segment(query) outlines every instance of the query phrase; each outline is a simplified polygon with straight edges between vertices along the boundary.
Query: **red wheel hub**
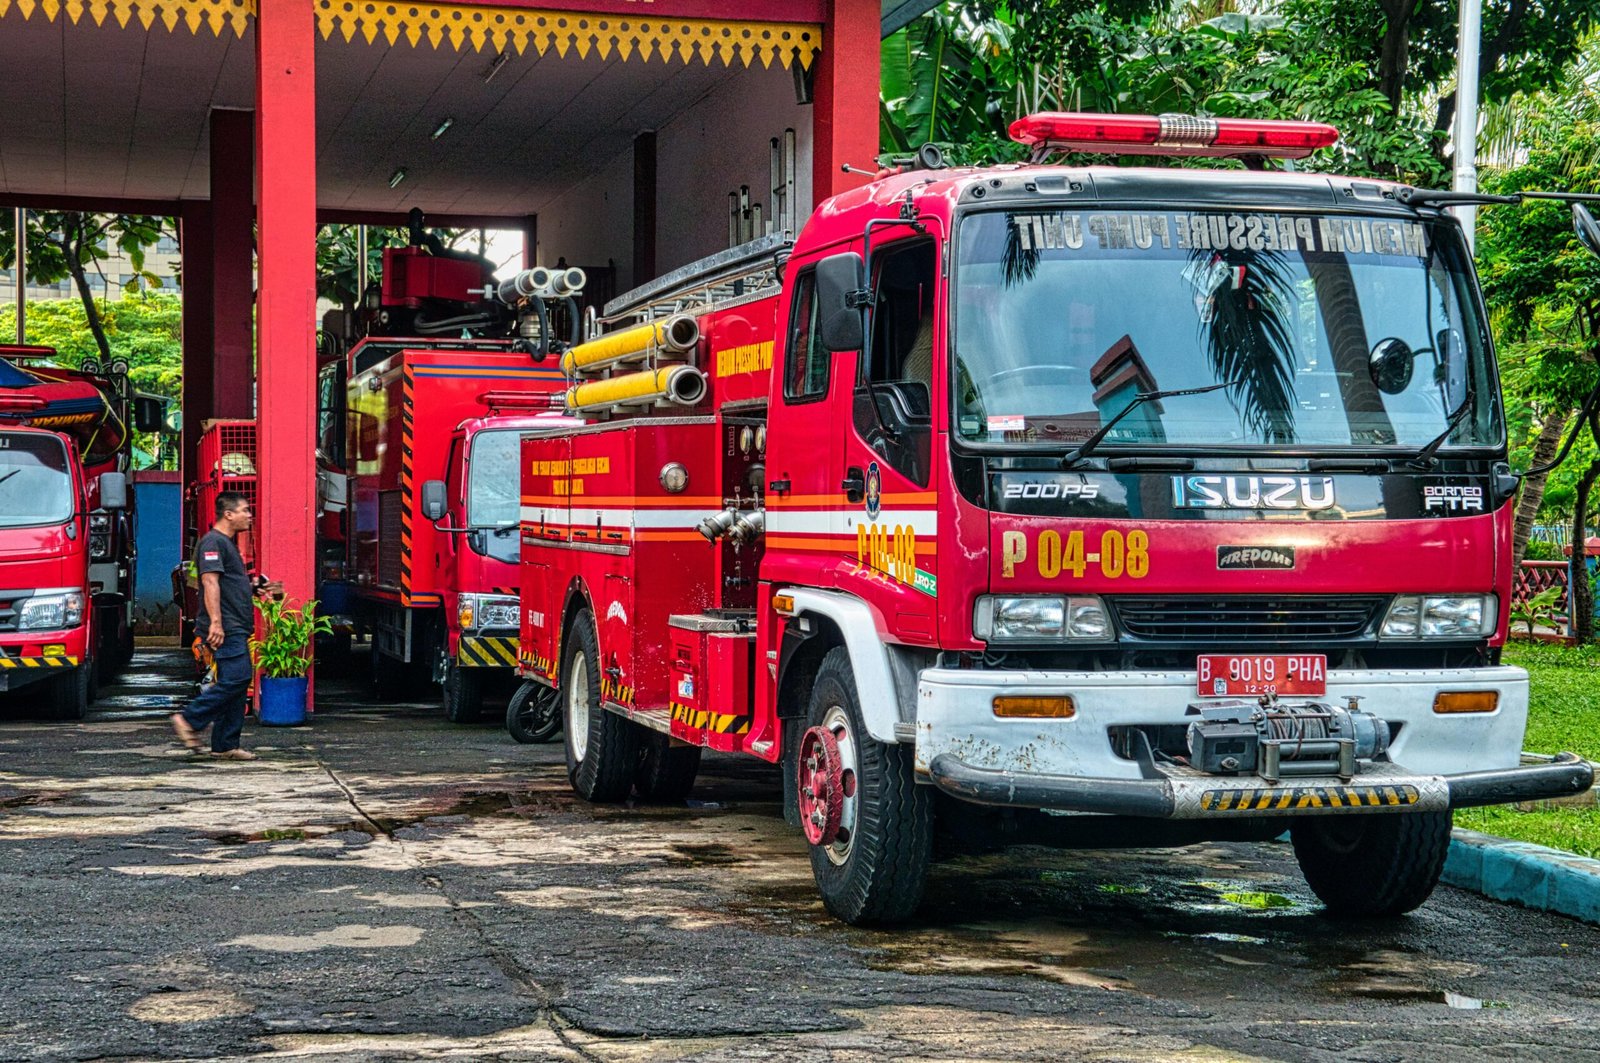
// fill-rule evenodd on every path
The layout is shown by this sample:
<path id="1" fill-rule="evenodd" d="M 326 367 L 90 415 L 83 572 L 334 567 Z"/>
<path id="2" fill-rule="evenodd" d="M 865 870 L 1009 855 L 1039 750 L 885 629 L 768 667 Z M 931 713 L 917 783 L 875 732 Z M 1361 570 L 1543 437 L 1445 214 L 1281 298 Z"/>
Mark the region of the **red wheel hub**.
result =
<path id="1" fill-rule="evenodd" d="M 807 839 L 813 846 L 833 845 L 839 834 L 845 797 L 841 758 L 837 740 L 832 731 L 821 727 L 812 727 L 803 734 L 799 752 L 798 779 L 800 817 Z"/>

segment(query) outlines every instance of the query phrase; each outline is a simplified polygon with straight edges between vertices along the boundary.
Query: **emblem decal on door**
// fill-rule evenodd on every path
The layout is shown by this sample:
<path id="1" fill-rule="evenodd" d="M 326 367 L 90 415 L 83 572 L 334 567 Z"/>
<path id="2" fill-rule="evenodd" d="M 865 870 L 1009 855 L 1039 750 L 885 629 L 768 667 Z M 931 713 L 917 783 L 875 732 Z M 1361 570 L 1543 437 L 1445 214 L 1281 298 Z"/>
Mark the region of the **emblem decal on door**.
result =
<path id="1" fill-rule="evenodd" d="M 881 493 L 881 475 L 878 464 L 874 461 L 870 463 L 867 470 L 864 497 L 864 502 L 868 521 L 876 520 L 880 513 Z"/>

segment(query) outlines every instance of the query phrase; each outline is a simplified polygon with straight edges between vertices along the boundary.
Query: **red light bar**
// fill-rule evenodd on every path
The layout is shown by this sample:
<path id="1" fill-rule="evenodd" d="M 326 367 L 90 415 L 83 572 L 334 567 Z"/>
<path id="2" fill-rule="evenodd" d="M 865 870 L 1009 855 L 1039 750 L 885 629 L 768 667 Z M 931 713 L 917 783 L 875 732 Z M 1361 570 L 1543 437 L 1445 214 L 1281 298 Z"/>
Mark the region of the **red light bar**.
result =
<path id="1" fill-rule="evenodd" d="M 27 394 L 10 394 L 0 393 L 0 412 L 19 413 L 30 413 L 42 409 L 48 404 L 47 400 L 41 397 Z"/>
<path id="2" fill-rule="evenodd" d="M 479 395 L 479 402 L 493 410 L 498 409 L 511 409 L 546 410 L 556 408 L 564 408 L 564 392 L 531 393 L 508 391 L 489 391 Z"/>
<path id="3" fill-rule="evenodd" d="M 1301 158 L 1338 141 L 1338 130 L 1325 123 L 1200 117 L 1172 114 L 1157 116 L 1048 112 L 1023 117 L 1010 125 L 1010 137 L 1017 142 L 1052 149 L 1117 154 L 1230 157 L 1244 155 Z"/>

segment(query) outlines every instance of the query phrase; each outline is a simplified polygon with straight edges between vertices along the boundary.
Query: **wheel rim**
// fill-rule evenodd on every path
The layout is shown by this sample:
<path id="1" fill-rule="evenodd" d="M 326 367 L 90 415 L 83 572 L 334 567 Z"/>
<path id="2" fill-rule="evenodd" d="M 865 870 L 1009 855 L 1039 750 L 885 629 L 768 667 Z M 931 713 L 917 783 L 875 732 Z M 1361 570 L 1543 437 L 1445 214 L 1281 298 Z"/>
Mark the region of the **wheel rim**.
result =
<path id="1" fill-rule="evenodd" d="M 589 682 L 587 673 L 586 656 L 582 650 L 576 650 L 571 659 L 568 680 L 567 707 L 567 726 L 575 761 L 582 762 L 586 756 L 589 725 Z"/>
<path id="2" fill-rule="evenodd" d="M 801 823 L 809 843 L 815 846 L 828 846 L 836 843 L 842 819 L 843 797 L 842 770 L 836 736 L 824 727 L 814 727 L 807 730 L 802 739 L 798 760 L 798 795 Z"/>
<path id="3" fill-rule="evenodd" d="M 825 713 L 819 730 L 826 732 L 837 754 L 839 807 L 838 826 L 831 832 L 832 840 L 818 846 L 833 865 L 844 865 L 848 860 L 852 850 L 860 803 L 858 780 L 859 766 L 857 748 L 848 714 L 842 706 L 832 704 Z"/>

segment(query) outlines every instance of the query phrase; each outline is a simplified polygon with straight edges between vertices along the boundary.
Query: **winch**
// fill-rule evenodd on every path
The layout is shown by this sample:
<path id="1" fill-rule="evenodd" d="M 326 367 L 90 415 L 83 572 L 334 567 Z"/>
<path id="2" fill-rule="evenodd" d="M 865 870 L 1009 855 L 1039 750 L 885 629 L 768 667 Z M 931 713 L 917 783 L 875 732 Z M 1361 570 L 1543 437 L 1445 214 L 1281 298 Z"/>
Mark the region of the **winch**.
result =
<path id="1" fill-rule="evenodd" d="M 1286 703 L 1269 696 L 1256 700 L 1227 700 L 1188 705 L 1189 714 L 1201 717 L 1188 725 L 1187 738 L 1191 767 L 1210 774 L 1231 775 L 1254 773 L 1272 783 L 1284 776 L 1334 775 L 1347 782 L 1360 770 L 1360 763 L 1383 757 L 1389 746 L 1391 736 L 1388 722 L 1358 708 L 1360 697 L 1348 696 L 1345 708 L 1319 702 Z"/>

